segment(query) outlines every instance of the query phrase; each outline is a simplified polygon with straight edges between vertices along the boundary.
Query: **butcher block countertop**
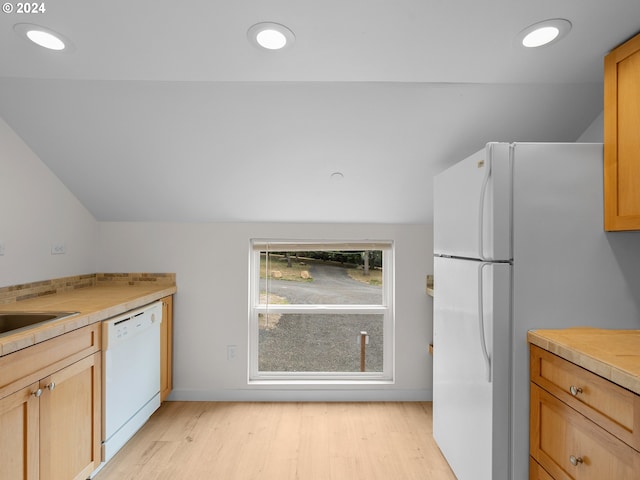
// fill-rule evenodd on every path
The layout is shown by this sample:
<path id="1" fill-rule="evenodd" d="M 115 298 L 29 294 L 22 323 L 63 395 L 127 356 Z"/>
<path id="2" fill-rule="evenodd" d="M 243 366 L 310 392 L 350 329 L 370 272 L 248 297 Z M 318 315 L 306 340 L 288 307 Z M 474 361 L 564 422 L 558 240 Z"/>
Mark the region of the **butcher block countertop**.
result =
<path id="1" fill-rule="evenodd" d="M 534 330 L 528 332 L 528 341 L 533 344 L 565 359 L 640 395 L 640 330 L 610 330 L 582 327 L 550 330 Z"/>
<path id="2" fill-rule="evenodd" d="M 0 312 L 66 311 L 79 312 L 76 315 L 51 322 L 23 331 L 0 337 L 0 356 L 6 355 L 84 326 L 104 320 L 176 293 L 175 283 L 157 282 L 96 282 L 92 285 L 60 292 L 44 294 L 23 300 L 0 304 Z"/>

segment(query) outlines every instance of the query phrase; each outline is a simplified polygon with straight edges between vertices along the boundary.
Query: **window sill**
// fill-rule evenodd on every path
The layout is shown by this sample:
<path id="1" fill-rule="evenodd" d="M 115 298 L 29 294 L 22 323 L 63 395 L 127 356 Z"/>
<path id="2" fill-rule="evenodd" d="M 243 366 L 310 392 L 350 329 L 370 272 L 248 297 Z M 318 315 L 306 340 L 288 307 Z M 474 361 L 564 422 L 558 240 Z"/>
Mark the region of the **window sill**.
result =
<path id="1" fill-rule="evenodd" d="M 303 387 L 321 387 L 334 386 L 341 387 L 345 386 L 352 387 L 378 385 L 391 385 L 395 384 L 395 380 L 383 379 L 346 379 L 342 380 L 338 379 L 252 379 L 248 381 L 248 386 L 280 386 Z"/>

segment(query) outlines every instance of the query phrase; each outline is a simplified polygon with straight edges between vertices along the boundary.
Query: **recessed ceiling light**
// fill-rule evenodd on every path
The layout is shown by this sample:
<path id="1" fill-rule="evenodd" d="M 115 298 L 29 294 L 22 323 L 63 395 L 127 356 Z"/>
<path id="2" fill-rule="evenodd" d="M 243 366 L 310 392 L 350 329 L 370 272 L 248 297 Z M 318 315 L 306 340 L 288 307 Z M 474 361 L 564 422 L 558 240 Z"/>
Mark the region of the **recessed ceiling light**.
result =
<path id="1" fill-rule="evenodd" d="M 518 38 L 522 46 L 529 48 L 539 47 L 555 43 L 568 34 L 572 26 L 568 20 L 562 19 L 550 19 L 535 24 L 528 27 L 519 33 Z"/>
<path id="2" fill-rule="evenodd" d="M 22 23 L 14 25 L 14 31 L 24 38 L 44 48 L 55 51 L 62 52 L 69 52 L 73 50 L 73 46 L 72 42 L 62 35 L 46 27 L 33 24 Z"/>
<path id="3" fill-rule="evenodd" d="M 342 172 L 336 171 L 337 172 L 333 172 L 330 176 L 331 180 L 335 182 L 342 180 L 344 178 L 344 174 Z"/>
<path id="4" fill-rule="evenodd" d="M 262 48 L 269 50 L 279 50 L 289 46 L 294 42 L 295 36 L 292 31 L 285 26 L 280 24 L 269 22 L 264 22 L 253 25 L 248 31 L 248 39 L 254 44 Z"/>
<path id="5" fill-rule="evenodd" d="M 26 34 L 29 39 L 38 45 L 53 50 L 63 50 L 65 46 L 64 42 L 56 36 L 44 31 L 36 30 L 29 30 Z"/>

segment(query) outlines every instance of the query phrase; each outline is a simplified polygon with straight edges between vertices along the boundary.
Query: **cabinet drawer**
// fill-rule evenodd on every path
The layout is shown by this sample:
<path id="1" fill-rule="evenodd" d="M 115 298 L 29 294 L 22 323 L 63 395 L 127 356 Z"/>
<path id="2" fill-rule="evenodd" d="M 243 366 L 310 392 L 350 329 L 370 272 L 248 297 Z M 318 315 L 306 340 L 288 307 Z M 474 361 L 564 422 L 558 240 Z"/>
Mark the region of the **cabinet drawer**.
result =
<path id="1" fill-rule="evenodd" d="M 89 355 L 99 351 L 101 347 L 100 338 L 100 322 L 67 333 L 0 358 L 0 398 L 28 385 Z"/>
<path id="2" fill-rule="evenodd" d="M 637 480 L 640 469 L 640 454 L 626 444 L 604 430 L 579 413 L 536 385 L 531 382 L 531 399 L 530 454 L 555 480 L 601 480 L 605 479 L 628 480 Z"/>
<path id="3" fill-rule="evenodd" d="M 640 396 L 559 357 L 531 344 L 530 357 L 531 381 L 535 383 L 551 393 L 567 404 L 634 448 L 640 451 Z"/>

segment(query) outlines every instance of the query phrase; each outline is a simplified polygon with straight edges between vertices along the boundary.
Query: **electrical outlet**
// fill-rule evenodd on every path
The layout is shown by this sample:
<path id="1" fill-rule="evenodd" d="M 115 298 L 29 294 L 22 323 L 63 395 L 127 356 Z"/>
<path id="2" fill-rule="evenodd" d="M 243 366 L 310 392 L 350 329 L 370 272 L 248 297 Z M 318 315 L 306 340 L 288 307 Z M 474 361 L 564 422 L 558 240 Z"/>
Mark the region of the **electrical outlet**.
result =
<path id="1" fill-rule="evenodd" d="M 53 244 L 51 248 L 51 255 L 56 255 L 65 254 L 66 252 L 66 246 L 63 244 Z"/>
<path id="2" fill-rule="evenodd" d="M 227 359 L 230 360 L 234 360 L 237 356 L 237 345 L 228 345 L 227 348 Z"/>

